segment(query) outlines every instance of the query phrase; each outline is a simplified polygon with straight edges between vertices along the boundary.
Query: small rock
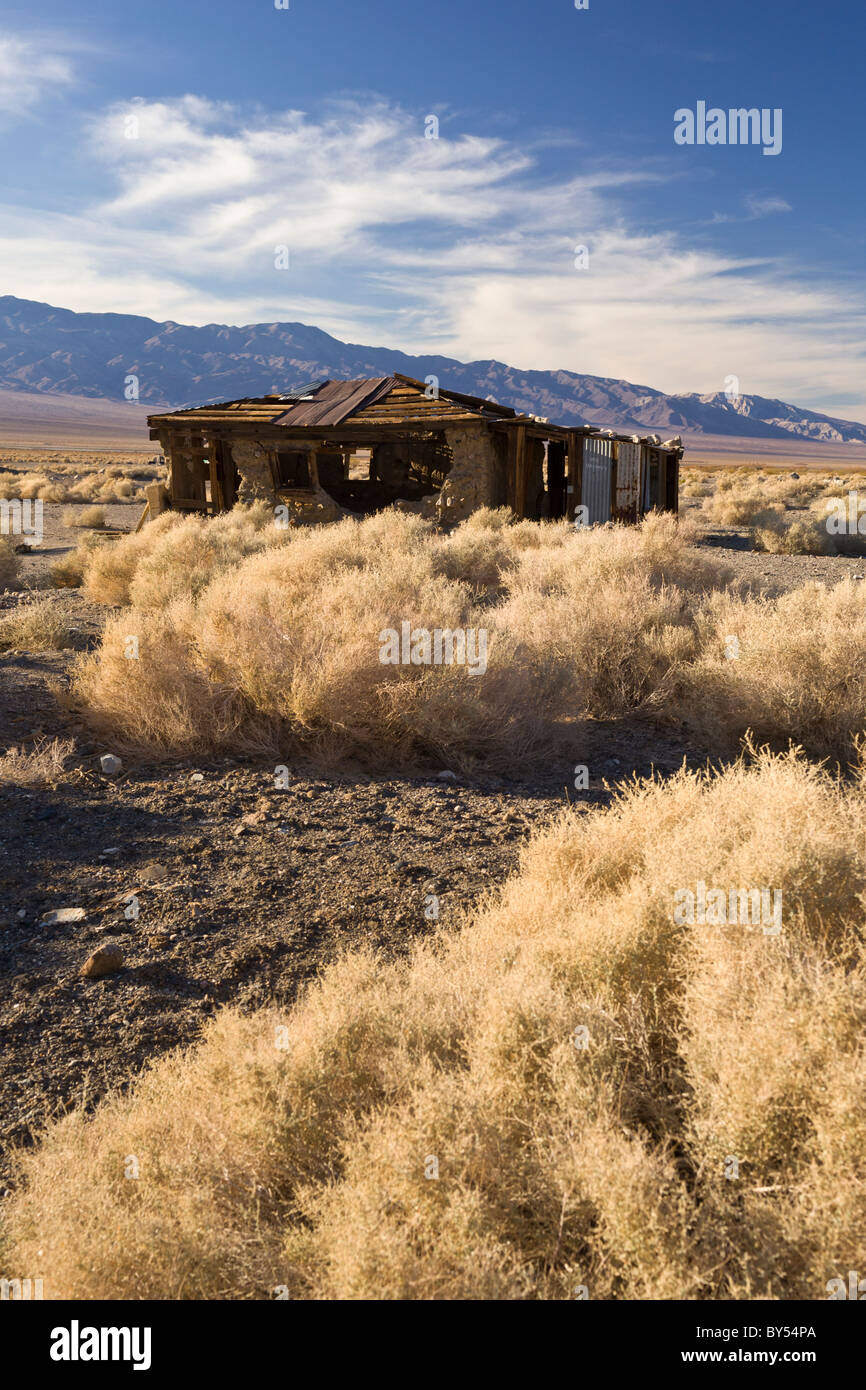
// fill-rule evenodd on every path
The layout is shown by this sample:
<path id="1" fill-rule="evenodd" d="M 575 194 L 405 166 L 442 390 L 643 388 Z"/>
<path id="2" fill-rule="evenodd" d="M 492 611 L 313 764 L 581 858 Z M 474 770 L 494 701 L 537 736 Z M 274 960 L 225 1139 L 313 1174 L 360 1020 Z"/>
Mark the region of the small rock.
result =
<path id="1" fill-rule="evenodd" d="M 80 907 L 59 909 L 51 911 L 40 919 L 39 925 L 43 926 L 82 921 L 86 915 L 85 909 Z"/>
<path id="2" fill-rule="evenodd" d="M 447 770 L 442 770 L 437 775 L 437 780 L 443 782 L 455 782 L 458 780 L 456 775 L 453 771 Z"/>
<path id="3" fill-rule="evenodd" d="M 797 472 L 790 472 L 790 478 L 795 480 L 799 480 L 800 476 Z"/>
<path id="4" fill-rule="evenodd" d="M 199 773 L 193 773 L 189 779 L 191 783 L 201 783 L 205 780 L 203 774 Z"/>
<path id="5" fill-rule="evenodd" d="M 83 978 L 98 979 L 116 972 L 123 967 L 123 953 L 117 945 L 109 945 L 100 948 L 91 955 L 81 968 L 80 973 Z"/>
<path id="6" fill-rule="evenodd" d="M 113 754 L 103 754 L 100 758 L 100 766 L 103 773 L 107 776 L 115 776 L 122 770 L 122 762 L 120 758 Z"/>
<path id="7" fill-rule="evenodd" d="M 142 882 L 149 883 L 153 883 L 165 881 L 168 877 L 168 871 L 165 866 L 158 864 L 152 864 L 144 867 L 140 876 Z"/>

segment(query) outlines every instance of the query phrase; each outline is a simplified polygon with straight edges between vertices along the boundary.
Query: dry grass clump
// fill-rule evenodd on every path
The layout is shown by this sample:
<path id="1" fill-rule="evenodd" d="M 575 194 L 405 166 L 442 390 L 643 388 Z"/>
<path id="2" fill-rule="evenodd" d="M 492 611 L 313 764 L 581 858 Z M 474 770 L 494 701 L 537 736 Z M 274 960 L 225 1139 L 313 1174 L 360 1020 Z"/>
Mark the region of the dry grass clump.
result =
<path id="1" fill-rule="evenodd" d="M 823 513 L 844 481 L 830 472 L 807 471 L 802 474 L 782 471 L 757 471 L 740 467 L 700 474 L 699 470 L 684 470 L 681 476 L 681 492 L 683 496 L 701 498 L 703 515 L 713 523 L 734 527 L 761 525 L 762 512 L 779 514 L 791 510 L 804 510 L 810 507 Z M 845 475 L 844 485 L 853 490 L 866 486 L 862 474 Z M 793 551 L 789 553 L 814 553 Z"/>
<path id="2" fill-rule="evenodd" d="M 143 531 L 129 533 L 108 546 L 96 548 L 83 556 L 83 584 L 88 597 L 105 604 L 119 606 L 129 603 L 129 586 L 141 556 L 147 553 L 161 535 L 167 531 L 183 524 L 183 517 L 178 512 L 167 512 L 154 519 Z"/>
<path id="3" fill-rule="evenodd" d="M 71 646 L 71 640 L 67 624 L 49 599 L 23 603 L 11 611 L 0 615 L 0 652 L 12 649 L 28 651 L 49 650 L 60 650 Z"/>
<path id="4" fill-rule="evenodd" d="M 334 760 L 359 756 L 391 765 L 424 757 L 507 766 L 560 745 L 578 717 L 620 715 L 658 697 L 677 664 L 694 656 L 696 597 L 724 584 L 728 572 L 696 550 L 671 516 L 654 515 L 640 527 L 576 532 L 564 524 L 504 524 L 493 513 L 442 537 L 426 522 L 393 511 L 359 522 L 273 534 L 240 517 L 235 524 L 167 522 L 163 531 L 146 529 L 87 566 L 86 589 L 109 602 L 128 594 L 139 606 L 107 625 L 101 650 L 79 667 L 75 691 L 92 721 L 117 738 L 134 729 L 142 743 L 179 752 L 210 748 L 302 745 Z M 389 665 L 380 661 L 383 631 L 401 632 L 404 621 L 411 629 L 484 631 L 487 635 L 486 670 L 474 674 L 470 665 Z M 125 654 L 129 633 L 138 635 L 140 660 L 130 664 Z M 190 548 L 201 557 L 195 572 L 189 565 Z"/>
<path id="5" fill-rule="evenodd" d="M 145 610 L 167 608 L 175 599 L 196 596 L 217 573 L 239 563 L 243 557 L 278 541 L 285 534 L 273 526 L 273 513 L 263 503 L 248 507 L 238 507 L 213 519 L 167 511 L 147 524 L 142 531 L 124 536 L 109 550 L 94 551 L 85 564 L 84 587 L 88 597 L 109 605 L 133 604 Z"/>
<path id="6" fill-rule="evenodd" d="M 62 484 L 52 481 L 44 474 L 5 472 L 0 474 L 0 499 L 39 499 L 49 502 L 62 502 L 67 500 L 67 490 Z"/>
<path id="7" fill-rule="evenodd" d="M 778 747 L 792 739 L 818 755 L 848 760 L 852 738 L 866 730 L 866 700 L 858 673 L 866 656 L 866 590 L 846 584 L 832 591 L 811 586 L 773 601 L 751 598 L 728 584 L 729 572 L 690 543 L 689 529 L 669 516 L 654 514 L 641 526 L 595 528 L 577 533 L 563 523 L 505 525 L 493 512 L 441 536 L 426 522 L 394 512 L 359 522 L 278 533 L 238 515 L 231 526 L 166 518 L 87 562 L 87 591 L 118 604 L 131 595 L 139 605 L 107 624 L 101 648 L 79 665 L 74 692 L 90 722 L 117 741 L 182 753 L 223 749 L 310 752 L 335 763 L 352 757 L 387 766 L 445 760 L 449 765 L 503 767 L 562 753 L 579 733 L 579 721 L 643 714 L 687 724 L 720 753 L 734 752 L 750 727 Z M 381 634 L 416 629 L 487 632 L 486 670 L 472 674 L 470 665 L 382 665 Z M 139 661 L 126 658 L 129 634 L 139 637 Z M 728 637 L 741 641 L 738 660 L 725 659 Z M 201 561 L 191 572 L 184 559 L 192 553 Z"/>
<path id="8" fill-rule="evenodd" d="M 141 494 L 141 488 L 129 477 L 108 476 L 115 471 L 68 475 L 67 471 L 54 468 L 52 476 L 43 472 L 21 472 L 7 471 L 0 473 L 0 499 L 38 499 L 51 503 L 74 503 L 91 502 L 105 504 L 130 502 Z"/>
<path id="9" fill-rule="evenodd" d="M 294 1299 L 572 1299 L 583 1285 L 592 1299 L 825 1299 L 827 1281 L 859 1265 L 866 1208 L 866 978 L 863 957 L 865 792 L 843 787 L 797 755 L 761 756 L 714 776 L 682 772 L 666 785 L 651 780 L 627 786 L 607 810 L 567 812 L 528 846 L 519 873 L 460 930 L 417 946 L 408 962 L 384 963 L 370 953 L 355 953 L 330 966 L 292 1011 L 218 1015 L 200 1047 L 162 1059 L 126 1094 L 51 1126 L 38 1149 L 22 1156 L 23 1184 L 5 1207 L 4 1268 L 43 1274 L 48 1298 L 263 1298 L 282 1285 Z M 701 881 L 719 889 L 766 888 L 782 893 L 782 933 L 766 935 L 762 926 L 678 924 L 675 903 Z"/>
<path id="10" fill-rule="evenodd" d="M 719 489 L 703 499 L 702 510 L 706 518 L 713 523 L 730 527 L 750 526 L 760 514 L 766 511 L 769 498 L 762 486 L 756 483 L 736 488 L 724 486 L 725 479 L 719 485 Z"/>
<path id="11" fill-rule="evenodd" d="M 866 554 L 866 492 L 861 484 L 859 489 L 853 486 L 845 493 L 822 497 L 813 502 L 812 509 L 816 519 L 815 523 L 828 537 L 835 553 L 851 556 L 861 556 Z"/>
<path id="12" fill-rule="evenodd" d="M 714 487 L 714 481 L 713 474 L 708 470 L 696 468 L 683 467 L 680 471 L 679 490 L 681 498 L 702 498 L 711 494 Z"/>
<path id="13" fill-rule="evenodd" d="M 68 527 L 95 528 L 103 528 L 105 524 L 105 510 L 103 506 L 88 506 L 79 511 L 69 510 L 63 515 L 63 524 Z"/>
<path id="14" fill-rule="evenodd" d="M 97 530 L 81 537 L 75 549 L 68 552 L 50 566 L 49 581 L 51 588 L 78 588 L 83 584 L 85 572 L 96 550 L 112 543 L 111 535 L 103 535 Z"/>
<path id="15" fill-rule="evenodd" d="M 854 741 L 866 730 L 866 686 L 862 678 L 866 654 L 866 585 L 847 579 L 830 589 L 814 582 L 773 599 L 743 598 L 731 593 L 710 596 L 699 619 L 701 653 L 679 673 L 680 685 L 666 712 L 701 734 L 719 751 L 732 748 L 749 728 L 762 740 L 783 746 L 793 739 L 814 754 L 849 761 Z"/>
<path id="16" fill-rule="evenodd" d="M 20 562 L 12 544 L 6 537 L 0 536 L 0 589 L 8 589 L 16 587 L 20 566 Z"/>
<path id="17" fill-rule="evenodd" d="M 66 765 L 75 748 L 73 740 L 57 738 L 49 740 L 44 738 L 37 741 L 30 750 L 14 747 L 0 757 L 0 783 L 25 787 L 32 786 L 54 785 L 62 778 Z"/>
<path id="18" fill-rule="evenodd" d="M 838 550 L 826 527 L 812 516 L 799 516 L 789 521 L 785 514 L 773 509 L 768 509 L 753 516 L 752 525 L 756 549 L 768 553 L 795 554 L 835 554 Z"/>

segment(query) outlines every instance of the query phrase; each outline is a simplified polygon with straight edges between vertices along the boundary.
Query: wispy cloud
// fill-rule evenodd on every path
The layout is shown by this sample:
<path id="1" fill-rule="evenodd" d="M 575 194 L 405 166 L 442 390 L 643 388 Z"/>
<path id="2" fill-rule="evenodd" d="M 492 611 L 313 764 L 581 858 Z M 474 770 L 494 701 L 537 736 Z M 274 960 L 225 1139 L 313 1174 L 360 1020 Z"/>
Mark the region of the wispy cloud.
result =
<path id="1" fill-rule="evenodd" d="M 744 215 L 721 213 L 717 211 L 706 225 L 714 225 L 728 223 L 741 223 L 753 221 L 777 214 L 786 213 L 793 211 L 792 205 L 783 198 L 776 196 L 768 196 L 748 195 L 743 199 L 743 204 L 746 210 Z"/>
<path id="2" fill-rule="evenodd" d="M 792 212 L 792 206 L 783 198 L 776 196 L 763 197 L 755 196 L 750 196 L 745 199 L 747 209 L 752 217 L 756 219 L 779 213 Z"/>
<path id="3" fill-rule="evenodd" d="M 8 32 L 0 32 L 0 112 L 7 116 L 26 113 L 40 102 L 49 90 L 71 86 L 74 80 L 73 66 L 67 54 L 49 41 L 15 35 Z"/>
<path id="4" fill-rule="evenodd" d="M 175 101 L 134 103 L 105 111 L 89 126 L 90 154 L 96 171 L 114 184 L 110 196 L 46 226 L 35 211 L 0 210 L 0 256 L 17 293 L 82 309 L 111 309 L 196 322 L 304 318 L 343 338 L 470 358 L 496 357 L 524 368 L 561 368 L 623 378 L 673 391 L 721 389 L 728 374 L 737 374 L 743 391 L 780 396 L 830 411 L 844 399 L 847 413 L 866 419 L 864 357 L 866 301 L 771 257 L 734 257 L 689 244 L 685 229 L 645 232 L 630 213 L 630 192 L 654 182 L 663 206 L 659 169 L 586 170 L 558 181 L 538 173 L 537 150 L 474 134 L 424 139 L 424 118 L 374 100 L 338 103 L 318 118 L 296 111 L 252 113 L 190 96 Z M 752 220 L 787 210 L 784 200 L 756 195 L 746 198 L 744 217 Z M 276 247 L 289 247 L 290 270 L 275 268 Z M 575 265 L 578 245 L 588 247 L 588 267 Z"/>

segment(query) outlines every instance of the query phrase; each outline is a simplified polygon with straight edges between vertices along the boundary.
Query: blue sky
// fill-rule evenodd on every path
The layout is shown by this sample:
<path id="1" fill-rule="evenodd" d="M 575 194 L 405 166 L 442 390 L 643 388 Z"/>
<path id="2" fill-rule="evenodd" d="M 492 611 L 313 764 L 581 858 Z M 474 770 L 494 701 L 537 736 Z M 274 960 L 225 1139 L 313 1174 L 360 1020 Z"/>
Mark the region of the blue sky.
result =
<path id="1" fill-rule="evenodd" d="M 866 216 L 863 67 L 866 22 L 861 4 L 733 0 L 722 6 L 681 1 L 593 0 L 581 11 L 570 0 L 452 0 L 396 6 L 377 0 L 292 0 L 281 10 L 270 0 L 153 0 L 143 5 L 45 1 L 38 7 L 8 4 L 0 15 L 1 291 L 82 310 L 115 310 L 192 323 L 301 320 L 353 341 L 621 377 L 670 391 L 718 391 L 733 374 L 742 389 L 866 421 Z M 766 156 L 759 144 L 676 145 L 674 112 L 706 107 L 782 110 L 781 152 Z M 439 139 L 424 138 L 435 115 Z"/>

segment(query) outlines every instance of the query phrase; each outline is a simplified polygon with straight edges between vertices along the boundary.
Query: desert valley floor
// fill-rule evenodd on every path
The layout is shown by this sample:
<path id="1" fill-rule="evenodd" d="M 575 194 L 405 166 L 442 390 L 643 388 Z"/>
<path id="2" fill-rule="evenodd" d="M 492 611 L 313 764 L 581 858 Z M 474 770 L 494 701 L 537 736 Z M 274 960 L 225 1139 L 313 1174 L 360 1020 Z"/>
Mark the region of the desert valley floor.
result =
<path id="1" fill-rule="evenodd" d="M 457 778 L 448 768 L 422 769 L 417 775 L 379 778 L 362 771 L 293 764 L 287 789 L 275 789 L 272 764 L 234 758 L 125 762 L 121 774 L 111 779 L 100 772 L 99 755 L 110 750 L 62 700 L 74 659 L 97 644 L 106 611 L 74 588 L 48 589 L 40 596 L 55 607 L 71 645 L 55 651 L 0 650 L 0 752 L 31 749 L 58 736 L 74 742 L 63 780 L 48 788 L 0 783 L 0 973 L 5 983 L 0 995 L 0 1193 L 13 1181 L 9 1153 L 69 1106 L 92 1105 L 163 1052 L 196 1037 L 204 1020 L 221 1005 L 290 1004 L 303 984 L 340 950 L 364 941 L 387 953 L 402 953 L 415 938 L 433 929 L 427 904 L 437 898 L 440 923 L 457 923 L 462 913 L 515 869 L 524 839 L 564 804 L 602 804 L 623 778 L 705 764 L 713 751 L 641 723 L 594 724 L 584 738 L 589 787 L 575 791 L 571 766 L 547 767 L 542 776 Z M 858 557 L 759 553 L 752 548 L 747 528 L 704 523 L 700 541 L 758 590 L 774 595 L 812 580 L 831 585 L 847 575 L 866 582 L 866 560 Z M 45 504 L 45 542 L 22 559 L 21 590 L 0 594 L 0 617 L 13 612 L 44 584 L 50 567 L 74 547 L 81 533 L 63 523 L 87 504 Z M 83 980 L 77 972 L 89 952 L 110 941 L 122 949 L 125 968 L 102 981 Z M 105 506 L 105 529 L 116 536 L 134 528 L 142 509 L 139 501 Z M 47 913 L 66 908 L 84 909 L 81 921 L 40 925 Z M 42 456 L 37 450 L 2 465 L 26 472 Z M 119 455 L 133 474 L 146 455 Z M 698 504 L 687 499 L 682 511 L 699 516 Z M 139 905 L 137 918 L 126 911 L 133 894 Z"/>

